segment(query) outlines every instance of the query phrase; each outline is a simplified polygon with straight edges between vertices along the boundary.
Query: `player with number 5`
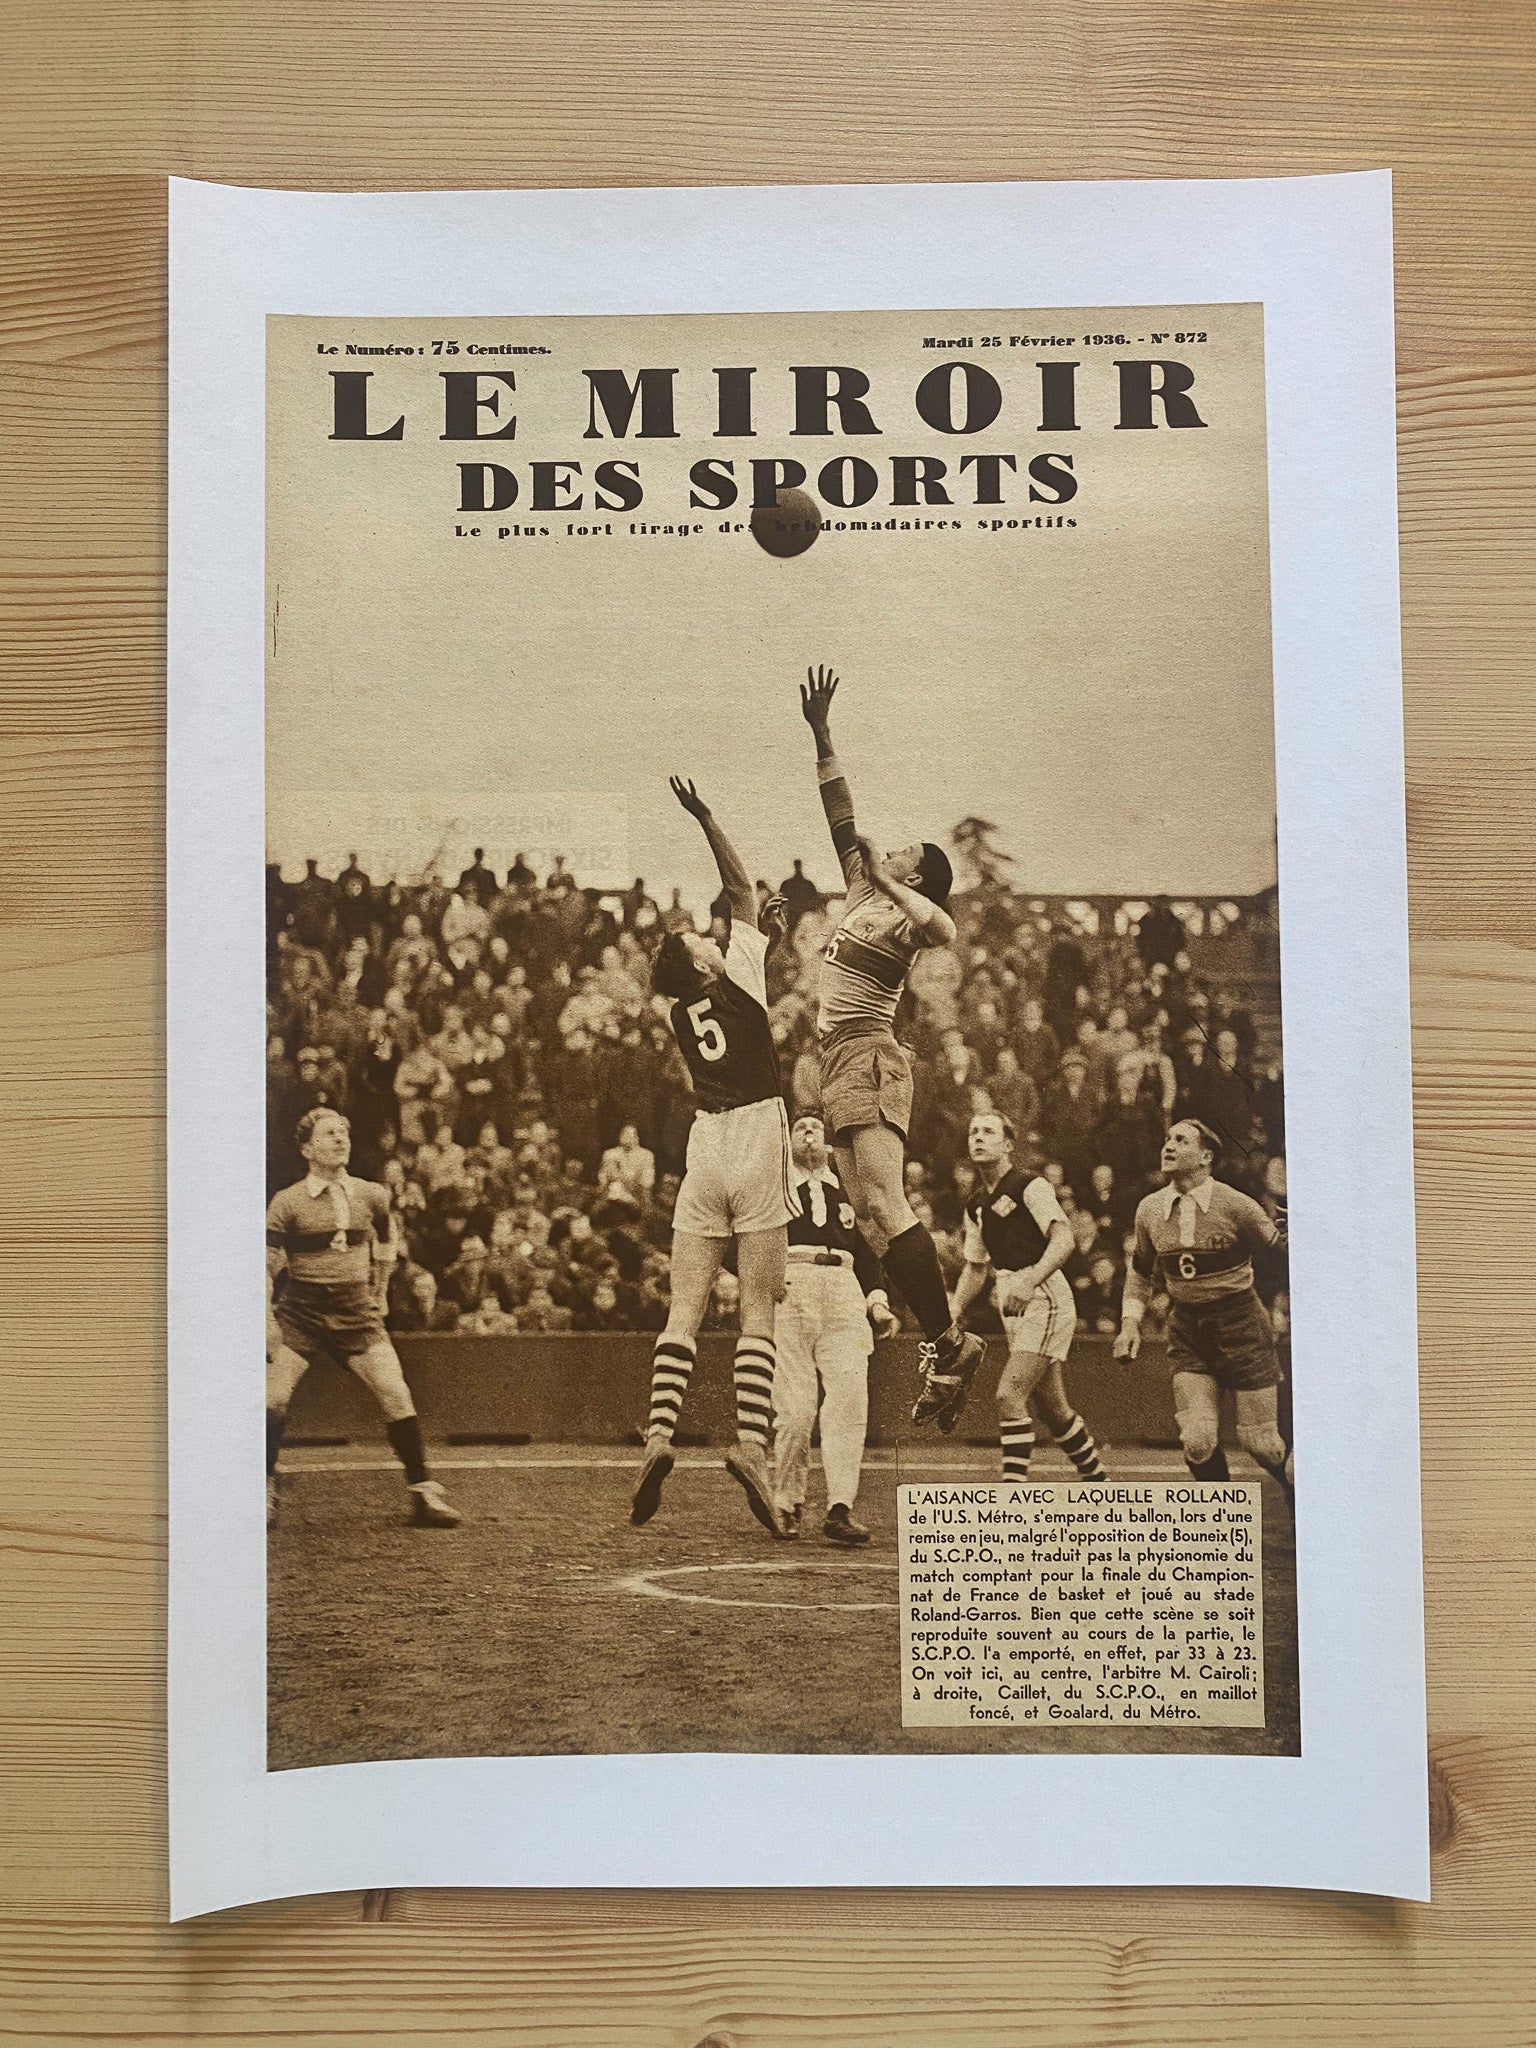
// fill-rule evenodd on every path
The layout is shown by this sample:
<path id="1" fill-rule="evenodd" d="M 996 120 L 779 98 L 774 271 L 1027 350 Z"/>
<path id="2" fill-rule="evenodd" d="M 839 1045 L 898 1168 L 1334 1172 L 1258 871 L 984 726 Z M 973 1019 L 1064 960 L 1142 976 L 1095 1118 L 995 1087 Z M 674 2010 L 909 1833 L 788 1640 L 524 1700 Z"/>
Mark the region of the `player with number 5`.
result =
<path id="1" fill-rule="evenodd" d="M 788 1221 L 799 1212 L 791 1169 L 790 1135 L 767 1010 L 765 962 L 770 940 L 784 935 L 784 899 L 772 898 L 762 912 L 771 932 L 758 930 L 755 888 L 734 849 L 693 784 L 673 776 L 670 787 L 684 809 L 697 819 L 714 855 L 731 917 L 725 952 L 713 940 L 688 931 L 667 935 L 652 964 L 652 988 L 672 1001 L 671 1024 L 691 1076 L 697 1107 L 673 1220 L 670 1312 L 654 1351 L 646 1453 L 632 1500 L 631 1522 L 642 1525 L 654 1516 L 674 1460 L 672 1440 L 695 1360 L 697 1335 L 729 1239 L 737 1241 L 741 1323 L 734 1364 L 738 1443 L 725 1459 L 726 1469 L 743 1488 L 753 1516 L 776 1537 L 783 1534 L 767 1453 L 772 1421 L 775 1307 L 784 1284 Z"/>

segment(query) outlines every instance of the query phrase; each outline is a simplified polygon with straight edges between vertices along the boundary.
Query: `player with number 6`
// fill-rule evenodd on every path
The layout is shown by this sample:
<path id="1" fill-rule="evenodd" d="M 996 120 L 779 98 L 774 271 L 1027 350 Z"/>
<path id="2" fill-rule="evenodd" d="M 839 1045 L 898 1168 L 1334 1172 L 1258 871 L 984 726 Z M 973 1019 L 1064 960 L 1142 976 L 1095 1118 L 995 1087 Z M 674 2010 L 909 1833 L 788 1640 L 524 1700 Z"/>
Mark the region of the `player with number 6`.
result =
<path id="1" fill-rule="evenodd" d="M 1277 1391 L 1281 1378 L 1272 1326 L 1254 1287 L 1254 1258 L 1286 1246 L 1286 1212 L 1273 1221 L 1255 1200 L 1212 1176 L 1221 1156 L 1221 1138 L 1205 1123 L 1191 1118 L 1173 1124 L 1164 1142 L 1160 1163 L 1167 1185 L 1142 1199 L 1135 1216 L 1135 1246 L 1126 1282 L 1115 1358 L 1134 1360 L 1140 1351 L 1142 1315 L 1156 1281 L 1170 1296 L 1167 1359 L 1183 1453 L 1193 1477 L 1221 1481 L 1230 1476 L 1219 1436 L 1222 1390 L 1233 1392 L 1239 1443 L 1276 1482 L 1294 1507 L 1291 1454 L 1279 1431 Z"/>
<path id="2" fill-rule="evenodd" d="M 788 1221 L 799 1213 L 791 1166 L 790 1135 L 767 1008 L 765 962 L 771 939 L 783 936 L 786 924 L 783 898 L 772 898 L 762 912 L 771 932 L 758 930 L 756 891 L 735 850 L 692 783 L 671 778 L 672 793 L 700 825 L 713 853 L 729 908 L 730 934 L 724 952 L 712 939 L 687 931 L 667 935 L 652 962 L 652 988 L 672 1001 L 671 1023 L 693 1084 L 697 1109 L 674 1213 L 670 1316 L 654 1348 L 646 1453 L 632 1500 L 630 1520 L 638 1526 L 653 1518 L 675 1460 L 671 1443 L 696 1358 L 696 1340 L 728 1241 L 737 1240 L 740 1328 L 734 1364 L 738 1443 L 724 1460 L 756 1519 L 776 1537 L 783 1534 L 768 1457 L 775 1367 L 775 1309 L 785 1278 Z"/>

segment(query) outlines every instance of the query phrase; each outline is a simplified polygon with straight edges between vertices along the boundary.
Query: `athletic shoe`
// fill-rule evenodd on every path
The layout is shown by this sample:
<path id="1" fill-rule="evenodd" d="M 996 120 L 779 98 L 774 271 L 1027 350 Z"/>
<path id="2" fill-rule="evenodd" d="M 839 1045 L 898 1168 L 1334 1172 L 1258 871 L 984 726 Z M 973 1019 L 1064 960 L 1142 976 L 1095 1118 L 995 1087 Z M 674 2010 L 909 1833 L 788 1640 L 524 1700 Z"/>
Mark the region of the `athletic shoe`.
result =
<path id="1" fill-rule="evenodd" d="M 751 1514 L 776 1537 L 782 1537 L 784 1532 L 778 1509 L 774 1501 L 772 1480 L 765 1451 L 759 1443 L 739 1442 L 724 1458 L 725 1470 L 742 1486 Z"/>
<path id="2" fill-rule="evenodd" d="M 409 1490 L 412 1496 L 412 1520 L 417 1526 L 440 1527 L 457 1526 L 462 1520 L 461 1514 L 449 1504 L 439 1482 L 430 1479 L 410 1485 Z"/>
<path id="3" fill-rule="evenodd" d="M 923 1387 L 911 1413 L 914 1423 L 935 1422 L 942 1434 L 952 1433 L 967 1402 L 968 1393 L 987 1351 L 983 1339 L 964 1333 L 958 1339 L 948 1336 L 935 1342 L 926 1342 L 919 1345 L 919 1359 L 923 1372 Z"/>
<path id="4" fill-rule="evenodd" d="M 779 1510 L 781 1520 L 780 1533 L 786 1540 L 798 1539 L 801 1533 L 802 1504 L 789 1505 L 780 1503 Z"/>
<path id="5" fill-rule="evenodd" d="M 864 1545 L 870 1541 L 870 1530 L 854 1519 L 846 1504 L 836 1503 L 829 1507 L 822 1529 L 823 1538 L 832 1543 L 851 1547 Z"/>
<path id="6" fill-rule="evenodd" d="M 630 1518 L 632 1525 L 639 1526 L 647 1523 L 658 1511 L 663 1484 L 675 1466 L 675 1456 L 669 1440 L 659 1437 L 648 1440 L 647 1452 L 632 1499 Z"/>
<path id="7" fill-rule="evenodd" d="M 276 1525 L 278 1517 L 278 1489 L 275 1475 L 269 1475 L 266 1484 L 266 1524 L 269 1530 Z"/>

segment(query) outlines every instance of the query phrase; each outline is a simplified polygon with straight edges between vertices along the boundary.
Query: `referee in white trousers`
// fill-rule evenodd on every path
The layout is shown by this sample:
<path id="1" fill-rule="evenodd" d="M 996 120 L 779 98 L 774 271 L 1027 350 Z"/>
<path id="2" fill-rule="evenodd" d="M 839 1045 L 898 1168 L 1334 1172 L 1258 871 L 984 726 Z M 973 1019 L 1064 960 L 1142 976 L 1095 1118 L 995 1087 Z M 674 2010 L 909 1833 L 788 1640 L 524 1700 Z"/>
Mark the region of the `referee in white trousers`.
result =
<path id="1" fill-rule="evenodd" d="M 800 1214 L 790 1221 L 785 1288 L 775 1316 L 776 1365 L 773 1386 L 776 1497 L 786 1537 L 799 1536 L 807 1489 L 811 1440 L 820 1402 L 821 1449 L 828 1504 L 821 1532 L 826 1541 L 851 1547 L 868 1543 L 870 1531 L 852 1516 L 860 1481 L 868 1413 L 868 1362 L 876 1336 L 887 1336 L 899 1326 L 879 1283 L 880 1267 L 857 1230 L 853 1207 L 829 1163 L 821 1117 L 808 1112 L 796 1118 L 790 1135 Z"/>

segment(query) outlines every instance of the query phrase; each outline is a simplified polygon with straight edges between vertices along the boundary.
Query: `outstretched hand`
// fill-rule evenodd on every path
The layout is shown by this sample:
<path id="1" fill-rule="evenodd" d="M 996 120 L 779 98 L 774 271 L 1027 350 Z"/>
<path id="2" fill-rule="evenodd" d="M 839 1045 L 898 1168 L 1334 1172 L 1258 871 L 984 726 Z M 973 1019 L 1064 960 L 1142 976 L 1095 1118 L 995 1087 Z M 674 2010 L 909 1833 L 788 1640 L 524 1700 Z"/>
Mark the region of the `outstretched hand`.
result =
<path id="1" fill-rule="evenodd" d="M 710 814 L 709 806 L 699 794 L 691 779 L 685 782 L 682 778 L 675 775 L 669 777 L 669 785 L 674 795 L 685 810 L 695 817 L 701 820 Z"/>
<path id="2" fill-rule="evenodd" d="M 781 893 L 775 893 L 769 897 L 763 905 L 758 919 L 759 929 L 774 943 L 782 942 L 788 932 L 788 909 L 786 897 Z"/>
<path id="3" fill-rule="evenodd" d="M 807 683 L 800 688 L 802 714 L 814 731 L 824 733 L 827 727 L 831 702 L 840 680 L 826 666 L 818 665 L 815 669 L 807 668 Z"/>

